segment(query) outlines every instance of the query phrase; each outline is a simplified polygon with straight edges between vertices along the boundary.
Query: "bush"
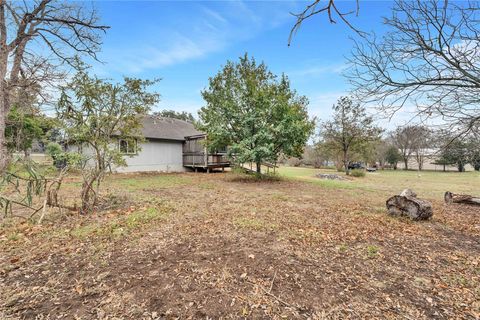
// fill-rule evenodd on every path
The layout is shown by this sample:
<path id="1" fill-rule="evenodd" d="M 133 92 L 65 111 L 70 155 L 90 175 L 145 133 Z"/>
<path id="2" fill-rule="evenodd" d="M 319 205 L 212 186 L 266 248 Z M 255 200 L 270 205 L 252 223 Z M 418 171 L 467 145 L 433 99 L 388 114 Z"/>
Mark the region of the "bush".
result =
<path id="1" fill-rule="evenodd" d="M 352 175 L 350 176 L 357 177 L 364 177 L 366 173 L 365 174 L 365 170 L 361 169 L 354 169 L 352 170 L 351 170 L 350 174 Z"/>
<path id="2" fill-rule="evenodd" d="M 239 167 L 233 167 L 232 170 L 232 181 L 242 182 L 273 181 L 278 181 L 282 180 L 280 175 L 277 173 L 269 172 L 271 173 L 265 173 L 247 172 L 246 169 Z"/>
<path id="3" fill-rule="evenodd" d="M 45 150 L 46 153 L 54 159 L 62 153 L 63 153 L 63 149 L 62 148 L 58 143 L 54 142 L 49 142 L 46 147 Z"/>
<path id="4" fill-rule="evenodd" d="M 287 162 L 288 165 L 293 167 L 297 167 L 301 165 L 302 165 L 302 160 L 299 160 L 301 159 L 294 157 L 292 157 L 288 159 Z"/>
<path id="5" fill-rule="evenodd" d="M 63 150 L 59 143 L 53 142 L 49 142 L 46 147 L 45 150 L 46 154 L 48 154 L 53 159 L 53 163 L 55 167 L 60 168 L 64 167 L 66 164 L 65 160 L 63 158 L 64 151 Z"/>
<path id="6" fill-rule="evenodd" d="M 233 166 L 235 167 L 232 167 L 231 172 L 238 175 L 242 175 L 246 174 L 246 169 L 242 167 L 237 166 Z"/>

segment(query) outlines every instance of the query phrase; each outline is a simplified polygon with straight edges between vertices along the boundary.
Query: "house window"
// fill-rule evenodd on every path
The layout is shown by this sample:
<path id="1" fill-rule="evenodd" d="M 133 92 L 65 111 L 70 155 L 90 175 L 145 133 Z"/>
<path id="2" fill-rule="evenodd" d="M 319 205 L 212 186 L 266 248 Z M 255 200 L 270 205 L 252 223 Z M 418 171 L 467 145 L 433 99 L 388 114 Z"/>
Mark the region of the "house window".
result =
<path id="1" fill-rule="evenodd" d="M 119 152 L 123 154 L 136 154 L 137 152 L 137 141 L 135 140 L 128 140 L 120 139 L 119 142 Z"/>
<path id="2" fill-rule="evenodd" d="M 216 153 L 227 153 L 227 151 L 228 151 L 226 146 L 222 147 L 216 149 Z"/>

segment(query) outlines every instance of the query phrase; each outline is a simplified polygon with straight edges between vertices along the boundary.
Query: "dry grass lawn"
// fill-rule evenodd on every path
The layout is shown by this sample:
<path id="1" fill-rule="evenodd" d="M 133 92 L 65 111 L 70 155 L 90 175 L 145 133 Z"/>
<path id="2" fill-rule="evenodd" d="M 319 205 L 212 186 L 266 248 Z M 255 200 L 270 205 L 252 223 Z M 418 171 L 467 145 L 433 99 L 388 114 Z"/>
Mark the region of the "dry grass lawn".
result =
<path id="1" fill-rule="evenodd" d="M 143 174 L 110 176 L 105 184 L 103 209 L 88 217 L 51 211 L 41 225 L 21 220 L 4 220 L 0 230 L 0 319 L 9 319 L 325 319 L 365 318 L 448 319 L 480 319 L 480 209 L 461 205 L 444 206 L 442 197 L 445 191 L 480 194 L 480 177 L 479 173 L 403 172 L 384 171 L 346 181 L 326 181 L 313 177 L 317 170 L 301 168 L 281 168 L 282 179 L 275 181 L 258 181 L 232 173 L 198 174 Z M 387 197 L 400 192 L 407 187 L 413 188 L 419 196 L 431 200 L 434 206 L 434 216 L 430 221 L 416 222 L 387 216 L 384 204 Z M 79 187 L 78 177 L 71 177 L 62 192 L 66 201 L 73 201 Z"/>

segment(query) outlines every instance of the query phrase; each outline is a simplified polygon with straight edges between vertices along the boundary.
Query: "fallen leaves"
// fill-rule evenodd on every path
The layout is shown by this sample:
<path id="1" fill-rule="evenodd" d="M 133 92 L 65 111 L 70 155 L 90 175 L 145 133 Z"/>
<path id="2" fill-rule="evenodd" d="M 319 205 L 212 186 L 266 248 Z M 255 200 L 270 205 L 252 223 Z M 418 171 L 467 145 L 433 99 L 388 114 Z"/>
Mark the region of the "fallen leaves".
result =
<path id="1" fill-rule="evenodd" d="M 228 180 L 222 175 L 199 175 L 177 175 L 188 177 L 189 184 L 177 184 L 174 177 L 167 175 L 170 184 L 160 190 L 154 186 L 163 176 L 131 176 L 127 178 L 115 176 L 114 183 L 128 185 L 129 203 L 125 207 L 111 208 L 87 217 L 73 216 L 60 218 L 57 222 L 36 227 L 23 222 L 0 230 L 0 302 L 0 313 L 22 317 L 55 315 L 60 317 L 86 319 L 116 317 L 138 319 L 180 318 L 191 319 L 215 319 L 223 316 L 257 318 L 438 318 L 478 317 L 480 310 L 480 258 L 479 229 L 480 214 L 452 206 L 438 214 L 429 222 L 417 223 L 391 218 L 378 208 L 384 205 L 371 199 L 370 194 L 349 190 L 331 190 L 305 183 L 286 181 L 271 183 L 245 183 Z M 155 209 L 165 205 L 171 210 L 166 217 Z M 137 179 L 127 183 L 121 179 Z M 201 188 L 207 183 L 211 188 Z"/>

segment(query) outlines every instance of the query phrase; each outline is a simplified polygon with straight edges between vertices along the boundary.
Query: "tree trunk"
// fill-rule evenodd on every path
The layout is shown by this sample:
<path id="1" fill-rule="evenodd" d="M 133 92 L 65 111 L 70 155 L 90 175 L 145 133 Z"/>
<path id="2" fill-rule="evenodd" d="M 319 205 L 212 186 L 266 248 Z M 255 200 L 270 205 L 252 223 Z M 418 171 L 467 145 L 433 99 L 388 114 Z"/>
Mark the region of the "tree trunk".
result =
<path id="1" fill-rule="evenodd" d="M 256 173 L 260 174 L 261 172 L 261 162 L 256 162 Z"/>
<path id="2" fill-rule="evenodd" d="M 29 149 L 25 149 L 24 152 L 24 159 L 26 160 L 30 160 L 30 156 L 31 154 Z"/>
<path id="3" fill-rule="evenodd" d="M 9 109 L 8 96 L 9 94 L 7 86 L 7 70 L 8 60 L 7 37 L 7 26 L 5 14 L 5 4 L 2 0 L 0 3 L 0 173 L 4 173 L 9 162 L 9 156 L 6 144 L 5 134 L 7 115 Z"/>
<path id="4" fill-rule="evenodd" d="M 386 202 L 386 206 L 389 214 L 395 216 L 407 216 L 413 220 L 425 220 L 429 218 L 433 215 L 433 212 L 431 203 L 427 201 L 422 199 L 418 199 L 415 194 L 411 190 L 405 189 L 401 195 L 396 195 L 390 198 Z"/>
<path id="5" fill-rule="evenodd" d="M 343 157 L 344 167 L 346 175 L 349 175 L 350 173 L 348 167 L 349 162 L 348 155 L 347 151 L 345 149 L 344 152 Z"/>
<path id="6" fill-rule="evenodd" d="M 9 162 L 9 155 L 7 150 L 5 137 L 6 119 L 4 100 L 2 96 L 0 96 L 0 173 L 6 172 L 5 171 Z"/>
<path id="7" fill-rule="evenodd" d="M 455 194 L 447 191 L 444 196 L 444 199 L 447 204 L 456 203 L 461 203 L 475 205 L 480 205 L 480 197 L 474 197 L 470 195 L 459 194 Z"/>
<path id="8" fill-rule="evenodd" d="M 405 165 L 404 170 L 408 170 L 408 158 L 404 158 L 404 167 Z"/>

